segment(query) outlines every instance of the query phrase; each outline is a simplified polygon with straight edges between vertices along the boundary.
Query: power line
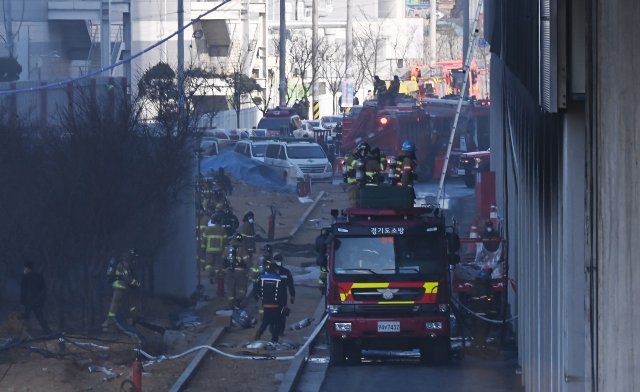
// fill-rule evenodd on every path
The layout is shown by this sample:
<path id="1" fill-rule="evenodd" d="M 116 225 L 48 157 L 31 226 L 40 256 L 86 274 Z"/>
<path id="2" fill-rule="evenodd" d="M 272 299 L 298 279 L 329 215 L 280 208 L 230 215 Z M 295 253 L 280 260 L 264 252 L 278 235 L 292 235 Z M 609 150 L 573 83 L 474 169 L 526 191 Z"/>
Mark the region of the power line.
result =
<path id="1" fill-rule="evenodd" d="M 133 60 L 145 54 L 171 39 L 209 14 L 215 11 L 224 5 L 230 2 L 232 0 L 223 0 L 221 3 L 200 15 L 189 23 L 174 32 L 168 36 L 139 52 L 125 59 L 116 62 L 112 65 L 95 70 L 85 75 L 75 78 L 71 78 L 34 87 L 22 89 L 4 90 L 0 90 L 0 95 L 8 95 L 29 92 L 33 92 L 40 91 L 62 86 L 71 83 L 73 83 L 99 75 L 109 70 L 113 69 Z"/>

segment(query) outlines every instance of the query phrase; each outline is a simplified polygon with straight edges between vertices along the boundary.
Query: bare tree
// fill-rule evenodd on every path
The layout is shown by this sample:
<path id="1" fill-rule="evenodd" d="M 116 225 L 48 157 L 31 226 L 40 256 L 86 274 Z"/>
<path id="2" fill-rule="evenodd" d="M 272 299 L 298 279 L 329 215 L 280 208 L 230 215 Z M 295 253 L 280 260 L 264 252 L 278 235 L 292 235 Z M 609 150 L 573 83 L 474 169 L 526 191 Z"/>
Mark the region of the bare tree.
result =
<path id="1" fill-rule="evenodd" d="M 325 81 L 328 88 L 332 95 L 332 112 L 336 113 L 336 97 L 341 88 L 341 84 L 346 76 L 345 57 L 344 55 L 346 46 L 343 42 L 334 42 L 327 45 L 323 58 L 319 60 L 320 66 L 319 73 L 321 79 Z"/>
<path id="2" fill-rule="evenodd" d="M 287 51 L 292 77 L 288 77 L 287 105 L 297 91 L 301 91 L 301 97 L 308 96 L 311 88 L 312 64 L 312 56 L 313 50 L 311 40 L 311 35 L 305 30 L 299 30 L 292 32 L 287 41 L 288 46 Z"/>
<path id="3" fill-rule="evenodd" d="M 381 58 L 385 40 L 385 36 L 383 30 L 383 26 L 384 20 L 372 20 L 361 10 L 362 18 L 356 18 L 357 29 L 354 29 L 353 40 L 353 45 L 354 57 L 356 61 L 356 67 L 361 69 L 364 73 L 364 78 L 372 82 L 374 75 L 377 75 L 378 65 Z"/>
<path id="4" fill-rule="evenodd" d="M 243 72 L 249 59 L 252 54 L 252 50 L 240 50 L 235 58 L 230 58 L 226 68 L 228 70 L 219 76 L 226 86 L 226 95 L 228 103 L 236 113 L 236 126 L 240 128 L 240 113 L 243 106 L 254 102 L 252 95 L 255 92 L 261 92 L 262 88 L 255 79 L 248 76 Z"/>
<path id="5" fill-rule="evenodd" d="M 266 81 L 265 86 L 262 92 L 262 96 L 253 97 L 252 101 L 257 108 L 264 114 L 269 108 L 271 104 L 275 99 L 275 91 L 277 91 L 278 87 L 275 81 L 275 71 L 271 69 L 267 70 Z"/>

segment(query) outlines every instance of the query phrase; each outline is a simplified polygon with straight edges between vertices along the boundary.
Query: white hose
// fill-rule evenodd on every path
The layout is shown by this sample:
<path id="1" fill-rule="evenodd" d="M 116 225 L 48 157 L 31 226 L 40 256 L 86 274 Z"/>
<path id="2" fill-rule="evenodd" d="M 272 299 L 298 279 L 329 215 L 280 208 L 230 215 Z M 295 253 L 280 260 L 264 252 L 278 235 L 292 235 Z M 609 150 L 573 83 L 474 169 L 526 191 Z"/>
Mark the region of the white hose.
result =
<path id="1" fill-rule="evenodd" d="M 232 359 L 249 360 L 292 360 L 302 353 L 311 343 L 315 338 L 323 327 L 328 315 L 325 315 L 316 327 L 305 343 L 304 343 L 294 355 L 284 356 L 267 355 L 255 356 L 240 355 L 227 353 L 211 346 L 202 345 L 193 347 L 179 354 L 169 355 L 153 356 L 140 349 L 134 349 L 149 360 L 142 365 L 147 366 L 167 360 L 177 359 L 202 349 L 209 350 L 221 355 Z"/>
<path id="2" fill-rule="evenodd" d="M 518 316 L 517 315 L 509 319 L 503 321 L 501 320 L 495 320 L 484 317 L 479 314 L 474 312 L 457 300 L 453 298 L 450 298 L 451 300 L 471 314 L 480 319 L 487 322 L 495 324 L 501 324 L 510 322 L 518 318 Z"/>

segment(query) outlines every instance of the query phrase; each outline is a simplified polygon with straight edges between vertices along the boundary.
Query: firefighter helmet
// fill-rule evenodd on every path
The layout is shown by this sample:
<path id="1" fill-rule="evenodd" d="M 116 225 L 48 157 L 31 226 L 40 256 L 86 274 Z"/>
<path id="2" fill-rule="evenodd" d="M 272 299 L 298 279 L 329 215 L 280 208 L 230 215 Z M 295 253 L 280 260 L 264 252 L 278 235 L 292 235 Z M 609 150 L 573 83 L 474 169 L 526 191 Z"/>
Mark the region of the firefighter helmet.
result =
<path id="1" fill-rule="evenodd" d="M 248 211 L 243 217 L 243 222 L 248 222 L 252 223 L 252 221 L 249 221 L 254 219 L 254 213 L 252 211 Z"/>
<path id="2" fill-rule="evenodd" d="M 414 152 L 416 151 L 416 147 L 413 141 L 409 140 L 405 140 L 402 145 L 401 150 L 404 152 Z"/>
<path id="3" fill-rule="evenodd" d="M 262 249 L 265 253 L 272 254 L 273 250 L 273 249 L 272 245 L 268 244 L 265 244 Z"/>
<path id="4" fill-rule="evenodd" d="M 356 147 L 354 155 L 358 155 L 360 157 L 365 157 L 370 151 L 370 146 L 365 142 L 360 142 Z"/>

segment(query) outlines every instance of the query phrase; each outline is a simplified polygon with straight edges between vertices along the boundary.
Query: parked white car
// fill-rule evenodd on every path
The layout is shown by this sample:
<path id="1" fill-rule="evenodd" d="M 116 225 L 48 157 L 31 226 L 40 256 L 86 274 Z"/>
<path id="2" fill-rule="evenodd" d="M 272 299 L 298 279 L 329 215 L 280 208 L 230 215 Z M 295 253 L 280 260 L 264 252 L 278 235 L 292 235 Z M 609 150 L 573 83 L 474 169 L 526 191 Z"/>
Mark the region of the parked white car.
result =
<path id="1" fill-rule="evenodd" d="M 315 142 L 297 141 L 286 142 L 280 141 L 270 141 L 266 149 L 264 163 L 274 168 L 282 177 L 287 183 L 296 183 L 298 178 L 302 178 L 306 175 L 310 176 L 312 180 L 320 180 L 331 181 L 333 176 L 333 168 L 321 146 Z"/>
<path id="2" fill-rule="evenodd" d="M 242 140 L 237 142 L 234 148 L 235 152 L 257 161 L 264 162 L 265 152 L 269 141 L 258 141 Z"/>

